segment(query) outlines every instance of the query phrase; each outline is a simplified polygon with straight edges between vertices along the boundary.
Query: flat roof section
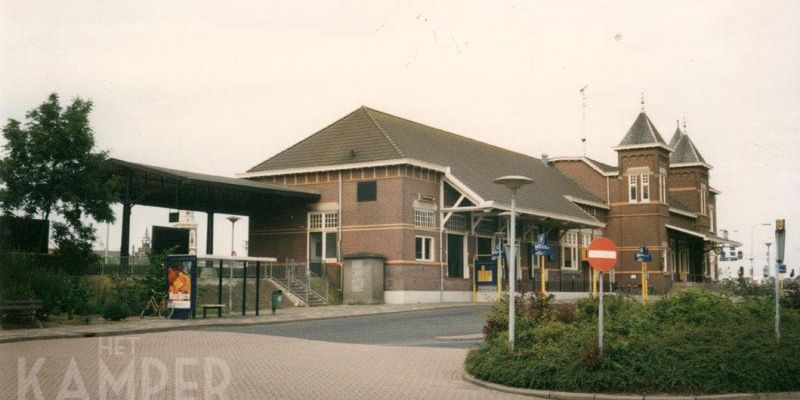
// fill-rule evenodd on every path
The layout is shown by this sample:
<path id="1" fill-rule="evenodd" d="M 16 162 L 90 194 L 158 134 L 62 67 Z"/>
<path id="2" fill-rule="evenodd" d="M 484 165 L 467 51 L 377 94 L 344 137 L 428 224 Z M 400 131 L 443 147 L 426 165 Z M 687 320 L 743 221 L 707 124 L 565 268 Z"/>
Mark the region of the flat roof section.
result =
<path id="1" fill-rule="evenodd" d="M 204 174 L 167 168 L 109 158 L 103 171 L 108 175 L 120 179 L 119 196 L 124 202 L 127 197 L 132 204 L 183 210 L 241 215 L 250 215 L 265 211 L 273 207 L 301 203 L 312 203 L 319 200 L 320 194 L 311 190 L 260 182 L 244 179 Z"/>

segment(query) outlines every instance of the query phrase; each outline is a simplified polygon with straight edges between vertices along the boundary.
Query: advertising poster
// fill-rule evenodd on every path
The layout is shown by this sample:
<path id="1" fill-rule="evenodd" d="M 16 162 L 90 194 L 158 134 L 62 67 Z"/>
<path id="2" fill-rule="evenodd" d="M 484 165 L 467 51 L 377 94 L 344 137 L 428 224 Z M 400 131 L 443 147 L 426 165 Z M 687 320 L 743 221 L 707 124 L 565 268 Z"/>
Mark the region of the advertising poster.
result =
<path id="1" fill-rule="evenodd" d="M 167 266 L 168 290 L 168 307 L 176 309 L 191 309 L 192 288 L 192 260 L 186 259 L 173 259 L 168 261 Z"/>

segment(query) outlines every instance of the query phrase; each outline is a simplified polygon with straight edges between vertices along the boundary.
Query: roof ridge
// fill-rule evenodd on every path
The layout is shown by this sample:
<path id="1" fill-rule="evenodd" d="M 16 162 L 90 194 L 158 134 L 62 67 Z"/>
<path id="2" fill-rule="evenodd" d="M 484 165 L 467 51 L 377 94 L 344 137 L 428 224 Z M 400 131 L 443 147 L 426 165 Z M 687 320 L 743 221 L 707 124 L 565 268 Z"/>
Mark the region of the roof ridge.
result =
<path id="1" fill-rule="evenodd" d="M 540 159 L 527 154 L 515 151 L 489 143 L 458 134 L 429 125 L 428 125 L 402 117 L 379 110 L 374 109 L 364 106 L 364 108 L 370 111 L 382 114 L 390 117 L 395 118 L 417 125 L 438 131 L 455 137 L 461 139 L 476 143 L 480 145 L 489 146 L 506 152 L 515 154 L 533 159 L 539 161 Z"/>
<path id="2" fill-rule="evenodd" d="M 372 122 L 378 129 L 383 135 L 386 139 L 398 153 L 402 157 L 406 157 L 403 151 L 399 147 L 393 139 L 386 131 L 381 125 L 372 115 L 370 111 L 376 111 L 362 105 L 359 109 L 364 111 Z"/>

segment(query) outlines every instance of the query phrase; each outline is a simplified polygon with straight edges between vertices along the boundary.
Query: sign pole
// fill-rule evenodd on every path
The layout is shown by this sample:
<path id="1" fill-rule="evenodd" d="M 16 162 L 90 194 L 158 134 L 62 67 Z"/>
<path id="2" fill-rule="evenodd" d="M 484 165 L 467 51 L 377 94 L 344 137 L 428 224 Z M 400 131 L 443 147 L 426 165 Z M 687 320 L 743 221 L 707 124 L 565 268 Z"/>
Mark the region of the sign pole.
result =
<path id="1" fill-rule="evenodd" d="M 545 256 L 541 255 L 543 256 L 540 256 L 540 292 L 542 296 L 546 295 L 545 269 Z"/>
<path id="2" fill-rule="evenodd" d="M 642 289 L 641 293 L 643 304 L 646 304 L 647 300 L 647 279 L 646 275 L 647 267 L 647 263 L 642 261 L 641 266 L 641 275 L 642 273 L 641 279 Z"/>
<path id="3" fill-rule="evenodd" d="M 604 314 L 603 295 L 602 290 L 599 296 L 598 327 L 598 338 L 599 353 L 601 357 L 603 353 L 603 342 L 604 320 Z M 604 286 L 603 285 L 603 273 L 599 273 L 599 279 L 600 287 Z"/>
<path id="4" fill-rule="evenodd" d="M 785 247 L 785 220 L 783 219 L 776 220 L 775 237 L 776 249 L 775 272 L 775 333 L 776 341 L 780 341 L 780 290 L 779 286 L 780 272 L 779 266 L 783 263 Z"/>

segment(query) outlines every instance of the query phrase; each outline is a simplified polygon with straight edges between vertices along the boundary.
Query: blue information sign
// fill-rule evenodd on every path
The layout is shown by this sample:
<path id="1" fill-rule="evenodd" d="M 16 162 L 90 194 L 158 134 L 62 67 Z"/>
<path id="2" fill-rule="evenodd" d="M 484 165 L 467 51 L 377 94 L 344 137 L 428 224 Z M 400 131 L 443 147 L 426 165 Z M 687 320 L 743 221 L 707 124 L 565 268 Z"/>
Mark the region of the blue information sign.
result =
<path id="1" fill-rule="evenodd" d="M 779 264 L 778 267 L 778 272 L 781 273 L 786 273 L 786 265 L 784 264 Z"/>
<path id="2" fill-rule="evenodd" d="M 652 261 L 652 257 L 649 251 L 646 246 L 642 246 L 639 250 L 640 251 L 635 254 L 635 260 L 638 262 L 648 262 Z"/>

